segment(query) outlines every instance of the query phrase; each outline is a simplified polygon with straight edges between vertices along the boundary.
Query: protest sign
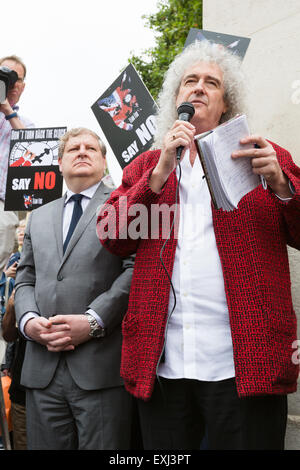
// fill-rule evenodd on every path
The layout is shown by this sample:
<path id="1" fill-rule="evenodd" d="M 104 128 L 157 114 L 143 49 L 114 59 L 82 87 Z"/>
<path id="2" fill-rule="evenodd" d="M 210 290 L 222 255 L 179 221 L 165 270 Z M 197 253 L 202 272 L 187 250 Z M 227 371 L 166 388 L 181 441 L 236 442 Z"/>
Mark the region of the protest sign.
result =
<path id="1" fill-rule="evenodd" d="M 193 28 L 191 28 L 187 37 L 184 47 L 186 47 L 190 44 L 197 40 L 200 41 L 206 40 L 226 47 L 234 53 L 238 55 L 242 59 L 244 58 L 250 42 L 250 38 L 226 34 Z"/>
<path id="2" fill-rule="evenodd" d="M 151 147 L 156 129 L 155 116 L 157 110 L 157 106 L 133 65 L 129 64 L 126 68 L 111 85 L 96 101 L 92 106 L 92 110 L 110 146 L 122 169 L 141 153 L 147 150 Z"/>
<path id="3" fill-rule="evenodd" d="M 58 160 L 58 152 L 59 138 L 68 130 L 64 127 L 62 128 L 43 128 L 12 130 L 11 137 L 5 203 L 5 210 L 23 211 L 34 209 L 62 196 L 62 192 L 63 178 L 59 171 Z"/>

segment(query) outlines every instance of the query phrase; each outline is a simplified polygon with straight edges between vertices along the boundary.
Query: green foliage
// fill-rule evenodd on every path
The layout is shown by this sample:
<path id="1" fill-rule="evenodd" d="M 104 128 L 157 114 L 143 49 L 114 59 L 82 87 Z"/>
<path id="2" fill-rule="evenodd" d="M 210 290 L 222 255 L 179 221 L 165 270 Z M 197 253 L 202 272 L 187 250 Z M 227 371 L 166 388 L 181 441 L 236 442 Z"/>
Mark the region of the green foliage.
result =
<path id="1" fill-rule="evenodd" d="M 146 26 L 153 30 L 157 33 L 155 41 L 156 45 L 148 50 L 144 51 L 141 56 L 132 55 L 129 60 L 135 67 L 139 73 L 154 99 L 156 99 L 162 84 L 164 74 L 175 56 L 182 51 L 186 39 L 190 28 L 202 29 L 202 0 L 160 0 L 157 6 L 159 10 L 157 13 L 142 17 L 147 20 Z"/>

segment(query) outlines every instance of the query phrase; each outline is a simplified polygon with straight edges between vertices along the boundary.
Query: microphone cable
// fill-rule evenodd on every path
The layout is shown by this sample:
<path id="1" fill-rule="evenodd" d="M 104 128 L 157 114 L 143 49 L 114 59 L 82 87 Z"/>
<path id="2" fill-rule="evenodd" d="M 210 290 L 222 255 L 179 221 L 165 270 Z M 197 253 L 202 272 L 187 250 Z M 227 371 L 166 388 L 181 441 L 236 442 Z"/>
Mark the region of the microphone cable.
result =
<path id="1" fill-rule="evenodd" d="M 164 333 L 164 340 L 163 347 L 158 360 L 156 368 L 156 378 L 158 382 L 161 392 L 165 402 L 166 402 L 166 397 L 164 393 L 163 387 L 158 374 L 158 368 L 160 364 L 162 358 L 165 352 L 166 338 L 166 334 L 169 322 L 170 319 L 176 307 L 177 302 L 175 289 L 168 271 L 164 263 L 163 258 L 163 253 L 165 249 L 167 243 L 170 239 L 177 217 L 178 210 L 179 204 L 179 190 L 182 173 L 181 164 L 180 159 L 178 162 L 179 174 L 177 183 L 176 187 L 175 198 L 175 208 L 173 220 L 170 229 L 169 233 L 160 251 L 160 260 L 163 268 L 166 274 L 170 284 L 174 299 L 174 303 L 171 311 L 168 315 Z"/>
<path id="2" fill-rule="evenodd" d="M 181 164 L 180 160 L 182 152 L 184 148 L 183 146 L 178 146 L 176 154 L 177 165 L 179 169 L 179 174 L 176 188 L 175 197 L 175 208 L 173 222 L 172 222 L 168 236 L 161 249 L 160 254 L 160 260 L 164 270 L 168 278 L 172 291 L 174 298 L 174 303 L 173 307 L 171 311 L 168 315 L 164 333 L 164 341 L 163 346 L 156 368 L 156 377 L 160 386 L 163 396 L 162 386 L 158 374 L 158 368 L 165 351 L 166 339 L 166 334 L 169 322 L 170 319 L 176 307 L 177 302 L 175 290 L 173 285 L 172 280 L 164 263 L 163 258 L 163 253 L 167 243 L 170 239 L 177 217 L 178 208 L 179 204 L 179 190 L 182 173 Z M 177 108 L 178 119 L 182 121 L 189 122 L 194 115 L 195 109 L 192 103 L 188 102 L 184 102 Z"/>

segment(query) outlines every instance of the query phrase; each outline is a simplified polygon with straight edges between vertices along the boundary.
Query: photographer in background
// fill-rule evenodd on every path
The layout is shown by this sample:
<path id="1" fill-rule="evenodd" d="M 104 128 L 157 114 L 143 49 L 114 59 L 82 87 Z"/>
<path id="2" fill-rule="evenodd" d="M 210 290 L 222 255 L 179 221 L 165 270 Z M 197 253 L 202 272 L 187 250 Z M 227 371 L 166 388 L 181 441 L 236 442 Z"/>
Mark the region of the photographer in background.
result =
<path id="1" fill-rule="evenodd" d="M 10 137 L 12 129 L 18 129 L 34 127 L 33 123 L 27 119 L 18 115 L 18 108 L 17 104 L 25 88 L 25 84 L 26 68 L 21 59 L 14 55 L 0 59 L 0 66 L 4 66 L 16 72 L 18 76 L 17 81 L 8 90 L 6 99 L 0 105 L 0 275 L 13 249 L 15 231 L 18 224 L 18 217 L 14 212 L 8 211 L 4 211 L 4 205 L 9 152 L 10 148 Z"/>

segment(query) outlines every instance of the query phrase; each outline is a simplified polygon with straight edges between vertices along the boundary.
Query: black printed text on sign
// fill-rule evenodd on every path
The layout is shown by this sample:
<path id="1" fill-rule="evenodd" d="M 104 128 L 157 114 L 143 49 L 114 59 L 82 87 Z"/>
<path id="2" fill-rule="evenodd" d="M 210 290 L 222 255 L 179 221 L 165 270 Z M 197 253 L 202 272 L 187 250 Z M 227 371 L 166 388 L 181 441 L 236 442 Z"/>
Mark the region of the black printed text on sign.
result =
<path id="1" fill-rule="evenodd" d="M 61 128 L 44 128 L 12 130 L 11 137 L 10 150 L 5 202 L 5 210 L 10 210 L 21 211 L 32 210 L 51 201 L 61 197 L 63 181 L 58 164 L 58 152 L 59 138 L 66 133 L 66 127 Z"/>

